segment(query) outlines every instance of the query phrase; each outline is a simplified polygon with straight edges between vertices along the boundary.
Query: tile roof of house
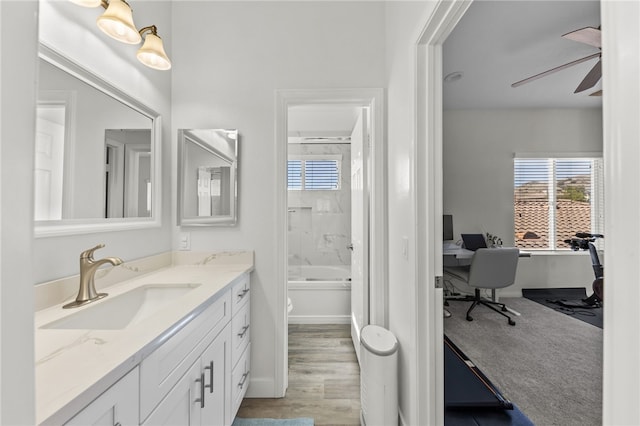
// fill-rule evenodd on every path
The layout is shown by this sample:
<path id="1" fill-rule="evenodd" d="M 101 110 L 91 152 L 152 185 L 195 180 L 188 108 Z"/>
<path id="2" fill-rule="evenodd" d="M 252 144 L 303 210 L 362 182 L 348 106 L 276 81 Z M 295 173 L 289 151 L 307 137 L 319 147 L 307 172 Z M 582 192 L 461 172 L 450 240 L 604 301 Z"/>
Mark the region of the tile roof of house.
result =
<path id="1" fill-rule="evenodd" d="M 548 211 L 549 205 L 547 200 L 533 199 L 525 201 L 519 200 L 515 201 L 515 236 L 516 246 L 522 248 L 549 248 L 549 216 Z M 559 198 L 556 202 L 556 248 L 568 247 L 563 240 L 570 239 L 577 232 L 591 232 L 590 203 Z M 523 238 L 528 233 L 534 233 L 539 238 L 529 239 Z"/>

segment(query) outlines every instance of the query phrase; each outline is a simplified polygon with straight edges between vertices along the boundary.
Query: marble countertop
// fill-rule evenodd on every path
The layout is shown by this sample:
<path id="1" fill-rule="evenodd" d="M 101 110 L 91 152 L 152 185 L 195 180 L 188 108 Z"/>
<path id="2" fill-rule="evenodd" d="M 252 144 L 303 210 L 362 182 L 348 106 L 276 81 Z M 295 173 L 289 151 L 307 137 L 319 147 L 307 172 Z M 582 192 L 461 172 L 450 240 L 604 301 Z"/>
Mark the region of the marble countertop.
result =
<path id="1" fill-rule="evenodd" d="M 202 261 L 185 264 L 173 264 L 109 286 L 100 290 L 108 292 L 109 296 L 86 306 L 74 309 L 62 309 L 62 303 L 35 312 L 35 334 L 36 424 L 61 424 L 65 422 L 138 364 L 166 339 L 185 325 L 188 318 L 202 311 L 220 296 L 237 277 L 253 270 L 253 254 L 245 256 L 236 256 L 234 262 L 224 261 L 215 262 L 216 256 L 209 255 Z M 152 284 L 156 285 L 190 283 L 198 286 L 140 322 L 120 330 L 57 329 L 41 328 L 47 324 L 92 306 L 143 285 Z"/>

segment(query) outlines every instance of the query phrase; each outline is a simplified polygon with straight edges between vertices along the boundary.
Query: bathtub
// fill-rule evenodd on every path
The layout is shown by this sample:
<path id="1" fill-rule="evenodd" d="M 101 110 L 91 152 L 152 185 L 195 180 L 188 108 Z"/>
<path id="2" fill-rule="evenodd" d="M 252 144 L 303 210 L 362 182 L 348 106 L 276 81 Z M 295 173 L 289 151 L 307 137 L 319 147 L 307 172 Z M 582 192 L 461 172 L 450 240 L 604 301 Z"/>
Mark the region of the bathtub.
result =
<path id="1" fill-rule="evenodd" d="M 289 266 L 288 277 L 289 282 L 306 281 L 350 281 L 351 267 L 344 265 L 319 266 L 317 265 L 303 265 L 299 266 Z"/>
<path id="2" fill-rule="evenodd" d="M 288 290 L 288 297 L 291 302 L 292 308 L 289 313 L 289 323 L 304 324 L 350 324 L 351 315 L 351 293 L 350 266 L 329 266 L 304 265 L 289 267 Z"/>

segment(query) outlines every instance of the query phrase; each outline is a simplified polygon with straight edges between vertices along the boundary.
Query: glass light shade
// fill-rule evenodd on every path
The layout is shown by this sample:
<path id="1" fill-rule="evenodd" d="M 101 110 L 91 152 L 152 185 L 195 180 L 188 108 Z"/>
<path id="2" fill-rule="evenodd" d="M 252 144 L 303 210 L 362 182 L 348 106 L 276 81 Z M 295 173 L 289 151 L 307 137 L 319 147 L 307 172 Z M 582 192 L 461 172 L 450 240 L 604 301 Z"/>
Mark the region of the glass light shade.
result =
<path id="1" fill-rule="evenodd" d="M 102 4 L 102 0 L 69 0 L 73 3 L 81 6 L 88 7 L 97 7 L 101 5 Z"/>
<path id="2" fill-rule="evenodd" d="M 167 70 L 171 68 L 171 63 L 164 50 L 162 39 L 158 36 L 150 33 L 146 35 L 144 45 L 137 51 L 137 58 L 145 65 L 152 68 L 160 70 Z"/>
<path id="3" fill-rule="evenodd" d="M 132 13 L 131 9 L 127 3 L 121 0 L 110 0 L 108 8 L 101 16 L 97 18 L 97 25 L 101 30 L 111 37 L 122 42 L 130 44 L 137 44 L 141 42 L 141 37 L 133 22 Z"/>

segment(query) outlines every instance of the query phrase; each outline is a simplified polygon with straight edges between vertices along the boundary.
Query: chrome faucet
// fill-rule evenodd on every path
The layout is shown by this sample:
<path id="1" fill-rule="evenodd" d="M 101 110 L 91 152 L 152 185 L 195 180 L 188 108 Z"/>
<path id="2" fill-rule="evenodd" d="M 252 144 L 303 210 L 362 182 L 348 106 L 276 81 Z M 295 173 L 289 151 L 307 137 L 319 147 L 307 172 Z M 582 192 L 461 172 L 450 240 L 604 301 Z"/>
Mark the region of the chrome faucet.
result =
<path id="1" fill-rule="evenodd" d="M 115 257 L 108 257 L 98 260 L 94 260 L 93 254 L 96 250 L 104 247 L 104 244 L 100 244 L 92 248 L 84 251 L 80 254 L 80 282 L 78 295 L 74 301 L 63 306 L 65 309 L 77 307 L 93 302 L 107 296 L 107 293 L 97 293 L 94 280 L 97 269 L 102 265 L 106 263 L 111 263 L 114 267 L 123 263 L 122 259 Z"/>

